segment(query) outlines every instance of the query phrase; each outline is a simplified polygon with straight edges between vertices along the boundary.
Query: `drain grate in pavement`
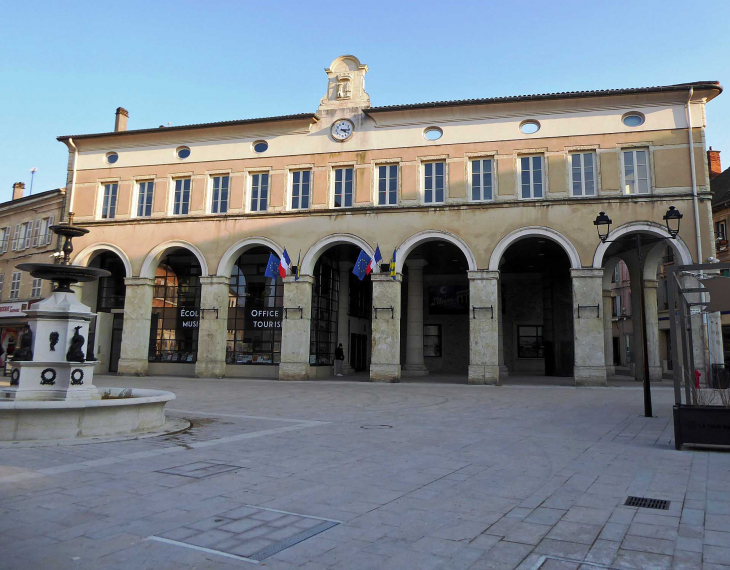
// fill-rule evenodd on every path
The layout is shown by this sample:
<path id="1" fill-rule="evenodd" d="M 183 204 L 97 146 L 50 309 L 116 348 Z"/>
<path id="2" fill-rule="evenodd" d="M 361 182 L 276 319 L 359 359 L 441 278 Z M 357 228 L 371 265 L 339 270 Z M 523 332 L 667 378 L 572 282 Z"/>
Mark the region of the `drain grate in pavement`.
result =
<path id="1" fill-rule="evenodd" d="M 338 521 L 250 505 L 244 506 L 201 520 L 149 538 L 158 541 L 252 562 L 260 562 L 271 556 L 340 524 Z"/>
<path id="2" fill-rule="evenodd" d="M 157 471 L 155 472 L 159 473 L 175 475 L 199 479 L 235 470 L 247 468 L 208 461 L 202 461 Z"/>
<path id="3" fill-rule="evenodd" d="M 363 425 L 362 424 L 361 429 L 390 429 L 394 426 L 388 425 Z"/>
<path id="4" fill-rule="evenodd" d="M 567 570 L 591 570 L 595 568 L 605 570 L 618 570 L 616 567 L 594 562 L 548 555 L 542 555 L 530 569 L 531 570 L 544 570 L 547 568 L 550 561 L 554 561 L 557 563 L 548 567 L 552 568 L 561 568 Z"/>
<path id="5" fill-rule="evenodd" d="M 640 497 L 629 496 L 625 502 L 625 506 L 629 506 L 653 509 L 665 510 L 669 510 L 670 501 Z"/>

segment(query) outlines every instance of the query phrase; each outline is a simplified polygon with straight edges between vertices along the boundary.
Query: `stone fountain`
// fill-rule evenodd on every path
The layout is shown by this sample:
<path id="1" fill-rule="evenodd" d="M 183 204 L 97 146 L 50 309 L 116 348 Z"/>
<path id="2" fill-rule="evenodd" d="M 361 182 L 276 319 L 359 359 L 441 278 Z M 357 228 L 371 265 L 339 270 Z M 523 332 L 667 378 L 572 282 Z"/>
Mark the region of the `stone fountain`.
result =
<path id="1" fill-rule="evenodd" d="M 0 441 L 41 440 L 133 434 L 162 428 L 165 424 L 164 405 L 175 397 L 173 393 L 155 390 L 107 389 L 102 396 L 93 383 L 94 367 L 98 364 L 93 355 L 93 347 L 87 346 L 89 324 L 94 316 L 89 307 L 80 302 L 71 288 L 72 284 L 91 281 L 111 275 L 107 270 L 69 265 L 73 249 L 72 238 L 85 235 L 90 231 L 67 223 L 50 227 L 56 234 L 65 238 L 62 263 L 27 263 L 17 265 L 18 269 L 29 272 L 34 277 L 57 283 L 51 296 L 25 311 L 29 323 L 11 360 L 12 368 L 10 387 L 0 389 Z"/>

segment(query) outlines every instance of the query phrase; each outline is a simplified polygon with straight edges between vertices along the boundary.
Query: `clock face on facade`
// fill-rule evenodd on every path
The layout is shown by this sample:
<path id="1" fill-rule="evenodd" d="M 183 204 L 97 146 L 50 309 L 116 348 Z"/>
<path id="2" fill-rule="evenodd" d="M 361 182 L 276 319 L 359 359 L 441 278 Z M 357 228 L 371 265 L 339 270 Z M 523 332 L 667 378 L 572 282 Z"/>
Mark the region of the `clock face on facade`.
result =
<path id="1" fill-rule="evenodd" d="M 354 126 L 352 122 L 346 119 L 341 119 L 336 121 L 332 124 L 331 131 L 332 136 L 336 141 L 343 142 L 349 139 L 352 135 L 354 131 Z"/>

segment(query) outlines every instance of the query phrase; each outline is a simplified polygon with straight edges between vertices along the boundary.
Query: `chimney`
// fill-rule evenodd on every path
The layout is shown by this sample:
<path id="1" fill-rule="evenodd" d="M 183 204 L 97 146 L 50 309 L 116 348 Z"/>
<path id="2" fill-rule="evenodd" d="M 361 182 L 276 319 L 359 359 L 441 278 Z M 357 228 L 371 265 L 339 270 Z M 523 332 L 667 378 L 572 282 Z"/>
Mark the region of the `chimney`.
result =
<path id="1" fill-rule="evenodd" d="M 129 114 L 127 110 L 121 107 L 116 108 L 115 121 L 115 125 L 114 132 L 126 131 Z"/>
<path id="2" fill-rule="evenodd" d="M 24 193 L 25 185 L 23 182 L 17 182 L 13 184 L 13 195 L 12 200 L 16 200 L 22 198 Z"/>
<path id="3" fill-rule="evenodd" d="M 720 154 L 721 151 L 713 150 L 711 146 L 707 152 L 709 171 L 709 177 L 711 181 L 713 179 L 722 173 Z"/>

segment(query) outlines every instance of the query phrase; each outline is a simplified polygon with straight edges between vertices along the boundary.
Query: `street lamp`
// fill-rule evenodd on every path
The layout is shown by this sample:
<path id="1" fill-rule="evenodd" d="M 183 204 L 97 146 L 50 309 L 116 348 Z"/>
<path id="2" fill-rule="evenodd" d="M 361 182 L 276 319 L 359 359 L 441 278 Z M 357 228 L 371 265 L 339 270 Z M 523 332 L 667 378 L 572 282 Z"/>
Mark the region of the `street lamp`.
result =
<path id="1" fill-rule="evenodd" d="M 667 229 L 672 239 L 675 239 L 679 232 L 680 225 L 680 221 L 683 216 L 674 206 L 670 206 L 663 218 L 666 224 Z"/>
<path id="2" fill-rule="evenodd" d="M 644 263 L 641 249 L 642 245 L 641 236 L 638 232 L 635 237 L 639 268 L 640 300 L 639 318 L 642 333 L 643 361 L 644 378 L 643 383 L 645 417 L 653 417 L 650 387 L 647 336 L 647 330 L 645 312 L 644 269 Z M 665 222 L 670 238 L 659 238 L 659 242 L 666 239 L 676 239 L 680 229 L 680 221 L 683 216 L 674 206 L 670 206 L 663 218 Z M 604 212 L 600 212 L 593 223 L 596 226 L 599 238 L 602 243 L 608 243 L 614 240 L 609 240 L 610 228 L 612 221 Z"/>

